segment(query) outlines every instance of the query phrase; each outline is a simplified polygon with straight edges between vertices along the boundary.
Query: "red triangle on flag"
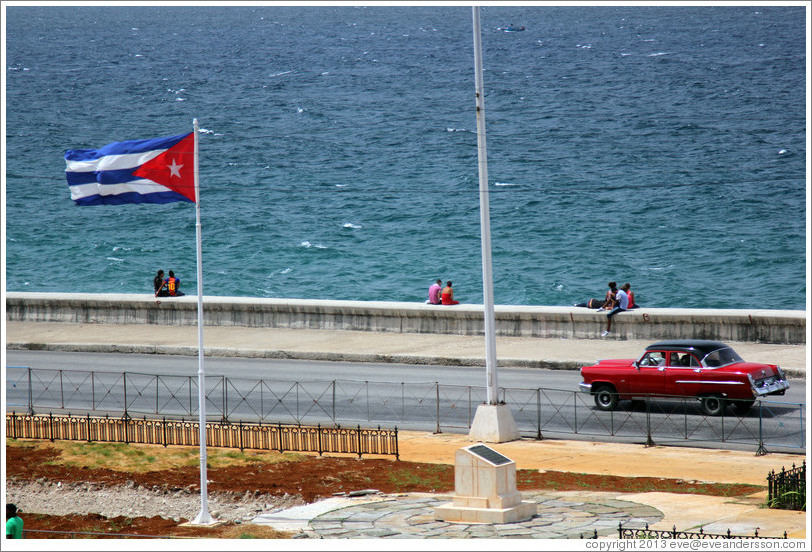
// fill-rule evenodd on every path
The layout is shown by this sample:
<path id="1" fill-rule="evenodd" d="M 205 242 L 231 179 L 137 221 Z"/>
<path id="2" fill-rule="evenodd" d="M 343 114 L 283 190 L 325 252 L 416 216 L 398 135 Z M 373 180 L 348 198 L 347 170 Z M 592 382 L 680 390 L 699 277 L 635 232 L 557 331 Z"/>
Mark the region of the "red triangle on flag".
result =
<path id="1" fill-rule="evenodd" d="M 194 181 L 194 133 L 190 133 L 175 145 L 156 157 L 145 163 L 133 171 L 133 175 L 145 178 L 164 186 L 182 195 L 192 201 L 196 201 Z"/>

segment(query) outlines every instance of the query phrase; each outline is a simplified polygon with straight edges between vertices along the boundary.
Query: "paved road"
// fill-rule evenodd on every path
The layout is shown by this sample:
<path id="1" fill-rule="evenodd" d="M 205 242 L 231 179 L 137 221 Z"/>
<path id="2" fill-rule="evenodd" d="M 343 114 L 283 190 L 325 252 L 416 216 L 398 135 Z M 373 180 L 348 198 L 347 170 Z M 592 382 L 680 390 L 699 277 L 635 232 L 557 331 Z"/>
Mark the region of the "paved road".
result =
<path id="1" fill-rule="evenodd" d="M 327 423 L 377 425 L 418 430 L 467 431 L 479 404 L 484 401 L 484 369 L 477 367 L 432 366 L 255 359 L 214 357 L 206 360 L 207 412 L 210 418 L 291 423 Z M 650 401 L 648 408 L 623 401 L 619 410 L 609 413 L 596 410 L 590 396 L 577 392 L 578 372 L 504 367 L 499 373 L 504 395 L 522 434 L 633 442 L 685 443 L 718 448 L 755 448 L 760 440 L 774 449 L 798 450 L 804 447 L 803 422 L 804 385 L 796 385 L 784 396 L 762 401 L 745 417 L 708 418 L 700 414 L 695 400 Z M 126 410 L 132 415 L 164 415 L 190 417 L 197 415 L 197 358 L 172 355 L 131 355 L 96 353 L 65 353 L 42 351 L 7 351 L 8 407 L 21 412 L 32 400 L 35 412 L 86 411 L 119 415 Z M 16 366 L 32 367 L 30 394 L 26 372 Z"/>

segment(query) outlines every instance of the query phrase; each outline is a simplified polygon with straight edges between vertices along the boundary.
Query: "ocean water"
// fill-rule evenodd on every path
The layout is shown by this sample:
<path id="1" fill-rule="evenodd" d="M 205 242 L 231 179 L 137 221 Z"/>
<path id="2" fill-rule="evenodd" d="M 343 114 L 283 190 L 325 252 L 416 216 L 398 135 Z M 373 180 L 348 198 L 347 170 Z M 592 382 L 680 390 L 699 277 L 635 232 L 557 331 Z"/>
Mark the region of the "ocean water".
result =
<path id="1" fill-rule="evenodd" d="M 156 269 L 175 270 L 186 293 L 196 293 L 195 216 L 192 204 L 80 207 L 73 205 L 64 176 L 65 149 L 99 147 L 110 142 L 185 133 L 199 120 L 204 295 L 422 302 L 433 279 L 451 280 L 461 303 L 482 303 L 482 286 L 472 22 L 470 7 L 408 6 L 85 7 L 57 6 L 6 6 L 5 290 L 9 291 L 149 293 Z M 497 305 L 567 305 L 604 295 L 607 281 L 630 282 L 640 305 L 654 307 L 805 309 L 807 220 L 805 7 L 769 6 L 594 7 L 492 6 L 481 9 L 494 292 Z M 503 32 L 508 25 L 526 26 L 524 32 Z"/>

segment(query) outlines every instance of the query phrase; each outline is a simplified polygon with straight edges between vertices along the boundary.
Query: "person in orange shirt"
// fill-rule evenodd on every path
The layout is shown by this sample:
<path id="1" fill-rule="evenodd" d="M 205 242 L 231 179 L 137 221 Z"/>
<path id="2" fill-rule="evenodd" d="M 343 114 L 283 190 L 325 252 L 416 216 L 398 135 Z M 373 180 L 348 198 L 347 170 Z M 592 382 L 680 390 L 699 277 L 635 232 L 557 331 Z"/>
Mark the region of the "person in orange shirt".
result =
<path id="1" fill-rule="evenodd" d="M 441 300 L 443 305 L 452 305 L 459 304 L 459 301 L 454 300 L 454 296 L 451 281 L 447 281 L 446 286 L 442 291 Z"/>

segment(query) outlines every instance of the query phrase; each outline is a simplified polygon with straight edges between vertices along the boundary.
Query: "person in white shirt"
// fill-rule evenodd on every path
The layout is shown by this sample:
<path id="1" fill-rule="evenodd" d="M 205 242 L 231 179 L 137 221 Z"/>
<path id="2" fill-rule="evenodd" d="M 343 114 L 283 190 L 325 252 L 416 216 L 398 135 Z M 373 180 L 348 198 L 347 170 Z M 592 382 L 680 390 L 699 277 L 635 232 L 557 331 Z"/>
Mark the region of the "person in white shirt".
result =
<path id="1" fill-rule="evenodd" d="M 629 284 L 625 284 L 621 289 L 617 291 L 616 296 L 617 306 L 607 314 L 607 326 L 605 331 L 601 334 L 603 338 L 611 332 L 612 317 L 616 314 L 627 310 L 629 305 L 629 299 L 627 292 L 629 288 Z"/>

